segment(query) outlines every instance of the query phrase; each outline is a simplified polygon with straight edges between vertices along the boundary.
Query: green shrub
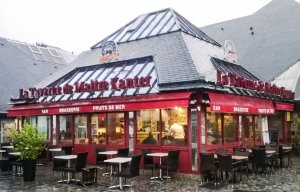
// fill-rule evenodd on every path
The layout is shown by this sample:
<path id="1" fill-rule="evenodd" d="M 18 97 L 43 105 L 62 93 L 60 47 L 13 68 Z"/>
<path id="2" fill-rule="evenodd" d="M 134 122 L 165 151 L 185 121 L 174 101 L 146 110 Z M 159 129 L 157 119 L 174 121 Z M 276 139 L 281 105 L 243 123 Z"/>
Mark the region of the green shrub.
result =
<path id="1" fill-rule="evenodd" d="M 12 139 L 15 144 L 15 147 L 16 151 L 21 153 L 20 159 L 23 160 L 32 159 L 36 160 L 45 148 L 45 146 L 43 143 L 45 139 L 44 135 L 40 133 L 38 133 L 38 130 L 36 126 L 31 125 L 27 123 L 25 123 L 23 127 L 18 131 L 16 129 L 12 129 L 10 133 L 10 135 Z"/>

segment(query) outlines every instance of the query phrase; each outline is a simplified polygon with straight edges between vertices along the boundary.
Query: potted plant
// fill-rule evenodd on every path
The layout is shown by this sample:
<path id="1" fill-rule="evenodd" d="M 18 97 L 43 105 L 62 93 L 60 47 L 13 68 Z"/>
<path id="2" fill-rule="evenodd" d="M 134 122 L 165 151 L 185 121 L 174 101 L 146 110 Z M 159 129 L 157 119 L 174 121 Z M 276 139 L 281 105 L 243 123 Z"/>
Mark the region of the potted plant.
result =
<path id="1" fill-rule="evenodd" d="M 18 131 L 19 130 L 13 129 L 12 129 L 10 134 L 12 139 L 15 143 L 15 148 L 17 152 L 20 152 L 20 159 L 23 163 L 23 177 L 24 181 L 34 181 L 35 178 L 36 164 L 38 157 L 42 152 L 45 148 L 45 146 L 43 142 L 45 138 L 43 134 L 39 133 L 37 127 L 29 124 L 25 122 L 24 126 Z"/>

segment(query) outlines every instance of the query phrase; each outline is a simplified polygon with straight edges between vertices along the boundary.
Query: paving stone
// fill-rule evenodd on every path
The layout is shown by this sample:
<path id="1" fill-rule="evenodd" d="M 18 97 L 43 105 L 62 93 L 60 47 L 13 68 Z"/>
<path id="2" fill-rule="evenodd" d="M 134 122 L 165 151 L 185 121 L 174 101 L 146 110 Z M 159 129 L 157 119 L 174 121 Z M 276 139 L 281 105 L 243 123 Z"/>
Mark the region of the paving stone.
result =
<path id="1" fill-rule="evenodd" d="M 203 192 L 201 191 L 210 192 L 218 191 L 223 192 L 280 192 L 284 191 L 293 192 L 300 192 L 300 157 L 293 157 L 293 165 L 288 168 L 276 170 L 272 175 L 265 176 L 264 174 L 250 174 L 248 179 L 246 175 L 243 175 L 243 180 L 239 183 L 234 184 L 222 182 L 216 187 L 213 182 L 204 183 L 200 186 L 200 181 L 201 177 L 199 175 L 191 174 L 185 174 L 173 173 L 169 175 L 173 178 L 170 180 L 158 181 L 160 180 L 153 181 L 149 179 L 151 176 L 151 172 L 146 171 L 141 173 L 139 179 L 137 178 L 130 179 L 126 182 L 134 186 L 123 191 L 138 192 Z M 60 174 L 56 173 L 53 175 L 51 161 L 46 165 L 37 167 L 36 180 L 33 182 L 23 182 L 23 178 L 9 175 L 4 175 L 6 172 L 0 172 L 0 192 L 32 192 L 46 192 L 50 191 L 55 192 L 98 192 L 117 191 L 119 190 L 109 190 L 108 187 L 116 184 L 117 180 L 108 176 L 102 176 L 101 170 L 98 170 L 98 177 L 97 184 L 87 186 L 86 188 L 75 184 L 62 184 L 57 182 L 60 178 Z M 77 173 L 77 179 L 81 179 L 81 175 Z M 155 174 L 159 174 L 157 170 Z"/>

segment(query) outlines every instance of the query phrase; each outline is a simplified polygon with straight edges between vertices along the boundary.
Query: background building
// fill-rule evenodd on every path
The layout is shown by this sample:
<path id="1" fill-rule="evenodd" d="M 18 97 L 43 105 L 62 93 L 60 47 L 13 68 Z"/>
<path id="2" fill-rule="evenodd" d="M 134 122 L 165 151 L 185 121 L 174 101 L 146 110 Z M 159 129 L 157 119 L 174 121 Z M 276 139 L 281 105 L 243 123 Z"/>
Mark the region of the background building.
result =
<path id="1" fill-rule="evenodd" d="M 15 120 L 7 117 L 7 109 L 8 109 L 11 97 L 18 94 L 18 89 L 34 85 L 46 77 L 49 76 L 63 68 L 70 62 L 74 60 L 77 56 L 60 48 L 43 44 L 38 44 L 34 45 L 23 42 L 1 38 L 0 39 L 0 68 L 1 66 L 0 75 L 0 87 L 1 91 L 0 98 L 0 142 L 7 142 L 5 136 L 6 130 L 15 126 Z"/>

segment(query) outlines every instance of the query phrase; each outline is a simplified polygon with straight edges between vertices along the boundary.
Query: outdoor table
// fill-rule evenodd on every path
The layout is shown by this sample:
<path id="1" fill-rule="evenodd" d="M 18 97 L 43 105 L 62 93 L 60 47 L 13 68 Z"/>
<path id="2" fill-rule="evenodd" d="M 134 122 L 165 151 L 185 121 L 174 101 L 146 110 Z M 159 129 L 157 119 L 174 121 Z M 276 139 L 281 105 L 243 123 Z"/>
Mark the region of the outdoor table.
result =
<path id="1" fill-rule="evenodd" d="M 2 146 L 2 148 L 7 149 L 13 149 L 15 147 L 12 145 L 8 145 L 6 146 Z"/>
<path id="2" fill-rule="evenodd" d="M 232 160 L 239 161 L 249 160 L 248 159 L 248 157 L 246 156 L 234 155 L 230 155 L 232 156 Z M 217 158 L 217 154 L 214 154 L 214 158 Z"/>
<path id="3" fill-rule="evenodd" d="M 266 154 L 269 155 L 277 154 L 276 153 L 276 151 L 274 150 L 266 150 Z"/>
<path id="4" fill-rule="evenodd" d="M 266 153 L 267 155 L 274 154 L 277 152 L 275 150 L 266 150 Z M 250 149 L 247 150 L 249 151 L 247 152 L 252 153 L 252 150 Z"/>
<path id="5" fill-rule="evenodd" d="M 161 162 L 162 157 L 167 157 L 168 155 L 168 153 L 164 153 L 158 152 L 156 153 L 148 153 L 147 156 L 150 156 L 159 157 L 160 161 L 160 166 L 162 164 L 162 160 Z M 161 180 L 163 180 L 162 172 L 162 168 L 161 170 L 160 168 L 159 177 L 151 177 L 151 179 L 157 179 L 157 178 Z"/>
<path id="6" fill-rule="evenodd" d="M 22 175 L 22 171 L 20 166 L 18 170 L 17 168 L 19 167 L 16 167 L 15 174 L 12 175 L 20 175 L 18 176 Z M 8 154 L 12 156 L 20 156 L 21 154 L 21 152 L 9 152 Z"/>
<path id="7" fill-rule="evenodd" d="M 110 157 L 109 158 L 110 160 L 113 156 L 114 155 L 118 154 L 117 153 L 117 151 L 105 151 L 101 152 L 98 152 L 98 154 L 106 155 Z M 113 169 L 111 164 L 110 169 L 110 173 L 103 173 L 103 175 L 108 175 L 108 174 L 112 175 L 112 169 Z"/>
<path id="8" fill-rule="evenodd" d="M 119 172 L 123 171 L 122 170 L 122 165 L 123 163 L 127 163 L 131 161 L 131 157 L 117 157 L 115 158 L 108 159 L 103 161 L 109 163 L 119 164 Z M 123 187 L 127 186 L 131 186 L 129 185 L 123 185 L 122 180 L 121 176 L 120 178 L 119 176 L 119 184 L 114 186 L 110 186 L 109 189 L 114 188 L 121 188 L 119 189 L 123 190 Z"/>
<path id="9" fill-rule="evenodd" d="M 53 158 L 59 159 L 68 160 L 68 162 L 67 166 L 70 167 L 71 165 L 71 161 L 72 159 L 76 159 L 77 157 L 77 155 L 64 155 L 60 156 L 56 156 Z M 68 172 L 68 178 L 67 183 L 70 183 L 70 172 Z M 58 182 L 62 182 L 64 181 L 60 181 Z"/>
<path id="10" fill-rule="evenodd" d="M 50 149 L 48 150 L 53 152 L 54 151 L 61 151 L 63 149 L 61 148 L 52 148 Z"/>
<path id="11" fill-rule="evenodd" d="M 22 155 L 21 154 L 21 152 L 10 152 L 9 155 L 18 156 Z"/>
<path id="12" fill-rule="evenodd" d="M 282 149 L 285 150 L 292 150 L 292 147 L 290 146 L 283 146 Z"/>

